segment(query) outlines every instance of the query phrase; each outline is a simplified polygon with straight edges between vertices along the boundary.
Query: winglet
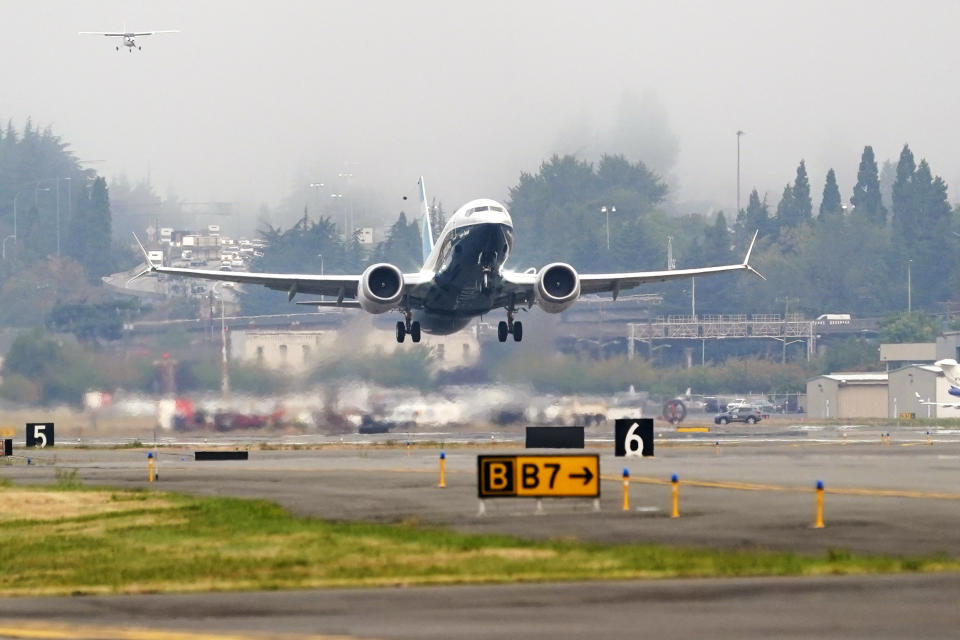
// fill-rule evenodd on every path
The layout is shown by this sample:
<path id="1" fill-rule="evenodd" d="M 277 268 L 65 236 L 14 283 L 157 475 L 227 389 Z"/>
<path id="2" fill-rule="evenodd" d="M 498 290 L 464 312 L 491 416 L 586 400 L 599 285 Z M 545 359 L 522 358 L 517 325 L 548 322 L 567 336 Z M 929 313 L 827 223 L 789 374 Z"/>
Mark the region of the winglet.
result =
<path id="1" fill-rule="evenodd" d="M 136 235 L 133 231 L 132 234 L 140 249 L 144 256 L 146 265 L 152 270 L 156 267 L 152 262 L 147 251 Z"/>
<path id="2" fill-rule="evenodd" d="M 149 257 L 148 253 L 134 232 L 132 234 L 144 256 L 145 260 L 146 268 L 141 271 L 127 281 L 128 286 L 131 283 L 147 274 L 156 270 L 156 265 L 153 264 Z"/>
<path id="3" fill-rule="evenodd" d="M 750 244 L 742 265 L 745 269 L 752 273 L 763 280 L 767 279 L 749 264 L 750 258 L 758 236 L 759 231 L 756 230 Z"/>
<path id="4" fill-rule="evenodd" d="M 418 193 L 421 206 L 423 219 L 421 227 L 422 253 L 422 258 L 425 263 L 433 248 L 433 238 L 430 220 L 430 209 L 426 197 L 424 178 L 421 176 L 418 182 Z"/>

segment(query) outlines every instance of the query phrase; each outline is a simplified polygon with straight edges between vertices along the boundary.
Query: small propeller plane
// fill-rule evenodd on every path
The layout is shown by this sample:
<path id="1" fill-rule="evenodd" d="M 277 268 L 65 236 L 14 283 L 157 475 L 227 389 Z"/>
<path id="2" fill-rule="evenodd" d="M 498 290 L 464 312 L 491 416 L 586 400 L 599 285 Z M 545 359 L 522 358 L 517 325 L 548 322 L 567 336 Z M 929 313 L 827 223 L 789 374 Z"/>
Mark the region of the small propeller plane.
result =
<path id="1" fill-rule="evenodd" d="M 79 32 L 79 35 L 98 35 L 110 37 L 122 38 L 122 44 L 114 46 L 118 52 L 121 45 L 126 47 L 129 53 L 135 49 L 140 50 L 143 48 L 135 43 L 135 38 L 139 37 L 165 33 L 179 33 L 179 30 L 161 30 L 134 32 L 126 30 L 122 32 L 91 32 L 87 31 Z"/>

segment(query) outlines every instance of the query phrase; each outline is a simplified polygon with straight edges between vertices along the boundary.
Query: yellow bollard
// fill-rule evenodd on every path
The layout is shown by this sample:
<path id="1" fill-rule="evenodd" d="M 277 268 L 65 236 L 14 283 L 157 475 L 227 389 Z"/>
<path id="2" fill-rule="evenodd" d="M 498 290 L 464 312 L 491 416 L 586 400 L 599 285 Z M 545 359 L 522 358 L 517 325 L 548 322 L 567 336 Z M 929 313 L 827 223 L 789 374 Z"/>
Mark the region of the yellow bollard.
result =
<path id="1" fill-rule="evenodd" d="M 152 452 L 148 452 L 148 468 L 149 466 L 148 480 L 150 483 L 154 482 L 154 457 Z"/>
<path id="2" fill-rule="evenodd" d="M 623 470 L 623 500 L 622 511 L 629 511 L 629 471 L 626 467 Z"/>
<path id="3" fill-rule="evenodd" d="M 931 436 L 929 431 L 927 431 L 926 434 L 926 441 L 928 445 L 932 445 L 932 441 Z"/>
<path id="4" fill-rule="evenodd" d="M 678 499 L 678 486 L 679 484 L 677 475 L 673 474 L 671 479 L 672 487 L 672 507 L 671 518 L 679 518 Z"/>
<path id="5" fill-rule="evenodd" d="M 406 444 L 406 454 L 409 458 L 410 453 L 410 449 L 411 445 L 410 441 L 407 441 Z"/>
<path id="6" fill-rule="evenodd" d="M 719 446 L 719 442 L 717 441 L 715 441 L 715 454 L 718 456 L 720 452 Z"/>
<path id="7" fill-rule="evenodd" d="M 438 487 L 441 488 L 446 488 L 445 479 L 445 452 L 440 452 L 440 481 Z"/>
<path id="8" fill-rule="evenodd" d="M 816 487 L 816 519 L 813 528 L 824 528 L 823 514 L 824 490 L 823 482 L 818 480 Z"/>
<path id="9" fill-rule="evenodd" d="M 889 447 L 890 446 L 892 445 L 892 441 L 891 434 L 888 432 L 887 431 L 886 438 L 886 443 Z"/>

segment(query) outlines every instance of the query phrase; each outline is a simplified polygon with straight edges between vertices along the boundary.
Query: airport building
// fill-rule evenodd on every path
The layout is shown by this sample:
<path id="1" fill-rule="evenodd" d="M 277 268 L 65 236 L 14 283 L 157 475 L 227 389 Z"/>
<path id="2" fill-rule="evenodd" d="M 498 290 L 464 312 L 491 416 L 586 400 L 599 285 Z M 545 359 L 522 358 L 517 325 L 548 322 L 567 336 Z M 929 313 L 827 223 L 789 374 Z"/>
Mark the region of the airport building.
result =
<path id="1" fill-rule="evenodd" d="M 301 371 L 317 364 L 323 354 L 334 354 L 340 351 L 345 340 L 350 341 L 349 333 L 333 327 L 328 329 L 277 329 L 273 328 L 229 330 L 230 352 L 231 358 L 275 369 Z M 435 368 L 446 369 L 475 365 L 480 356 L 480 345 L 476 332 L 467 330 L 444 336 L 425 334 L 421 343 L 398 344 L 391 332 L 368 327 L 368 332 L 355 350 L 360 352 L 386 354 L 405 349 L 430 349 Z"/>
<path id="2" fill-rule="evenodd" d="M 928 343 L 885 343 L 880 345 L 880 361 L 884 364 L 887 371 L 911 364 L 931 364 L 938 359 L 938 345 L 934 342 Z"/>
<path id="3" fill-rule="evenodd" d="M 923 402 L 942 403 L 960 403 L 960 399 L 949 395 L 948 391 L 950 386 L 942 370 L 938 366 L 916 364 L 903 367 L 889 372 L 888 393 L 888 418 L 960 418 L 960 409 L 952 407 L 938 407 L 934 405 L 924 405 Z"/>
<path id="4" fill-rule="evenodd" d="M 888 414 L 888 374 L 884 372 L 835 373 L 818 376 L 807 381 L 807 417 L 812 418 L 886 418 Z"/>

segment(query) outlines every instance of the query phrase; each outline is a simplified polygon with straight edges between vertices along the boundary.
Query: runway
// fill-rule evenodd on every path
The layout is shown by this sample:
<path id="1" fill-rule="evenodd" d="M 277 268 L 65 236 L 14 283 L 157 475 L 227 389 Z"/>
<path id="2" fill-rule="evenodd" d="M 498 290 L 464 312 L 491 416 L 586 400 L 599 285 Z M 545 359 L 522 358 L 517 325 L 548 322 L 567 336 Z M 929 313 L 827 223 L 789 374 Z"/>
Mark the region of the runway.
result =
<path id="1" fill-rule="evenodd" d="M 954 637 L 960 617 L 960 575 L 826 577 L 766 579 L 638 581 L 519 585 L 339 590 L 191 595 L 0 599 L 0 638 L 106 638 L 149 640 L 185 632 L 184 639 L 289 637 L 487 640 L 491 638 L 523 638 L 553 640 L 582 640 L 585 636 L 612 638 L 644 637 L 687 638 L 830 638 L 843 637 L 881 639 Z"/>
<path id="2" fill-rule="evenodd" d="M 214 436 L 159 448 L 159 482 L 148 486 L 146 449 L 59 448 L 30 451 L 31 462 L 0 466 L 0 477 L 27 484 L 53 483 L 57 468 L 75 469 L 84 484 L 262 498 L 278 502 L 297 514 L 331 519 L 436 524 L 467 532 L 494 532 L 541 539 L 565 537 L 612 543 L 646 542 L 733 549 L 766 548 L 816 553 L 834 549 L 905 556 L 941 553 L 960 556 L 960 436 L 940 433 L 928 444 L 924 430 L 897 432 L 891 445 L 881 445 L 876 427 L 843 438 L 839 427 L 811 432 L 772 427 L 752 440 L 729 429 L 695 437 L 670 433 L 658 438 L 655 458 L 613 458 L 612 444 L 596 437 L 588 449 L 601 454 L 602 491 L 598 513 L 591 500 L 544 500 L 544 515 L 536 515 L 532 499 L 486 500 L 484 516 L 477 515 L 476 455 L 486 452 L 522 452 L 522 442 L 497 434 L 491 445 L 488 434 L 475 434 L 444 446 L 447 488 L 438 488 L 440 447 L 432 436 L 408 447 L 394 435 L 371 439 L 371 444 L 338 443 L 319 448 L 251 448 L 248 461 L 195 462 L 192 451 L 214 446 Z M 10 621 L 70 622 L 69 627 L 100 624 L 186 630 L 211 634 L 263 632 L 382 638 L 466 638 L 513 637 L 582 638 L 586 629 L 620 638 L 641 629 L 671 637 L 889 637 L 949 635 L 960 620 L 960 574 L 778 579 L 602 582 L 559 584 L 162 596 L 87 597 L 63 599 L 0 599 L 0 618 L 7 637 L 42 637 L 17 634 Z M 826 483 L 826 529 L 813 529 L 815 481 Z M 669 518 L 669 476 L 680 476 L 680 519 Z M 630 511 L 622 511 L 622 469 L 631 471 Z M 249 446 L 237 435 L 228 440 L 231 449 Z"/>

